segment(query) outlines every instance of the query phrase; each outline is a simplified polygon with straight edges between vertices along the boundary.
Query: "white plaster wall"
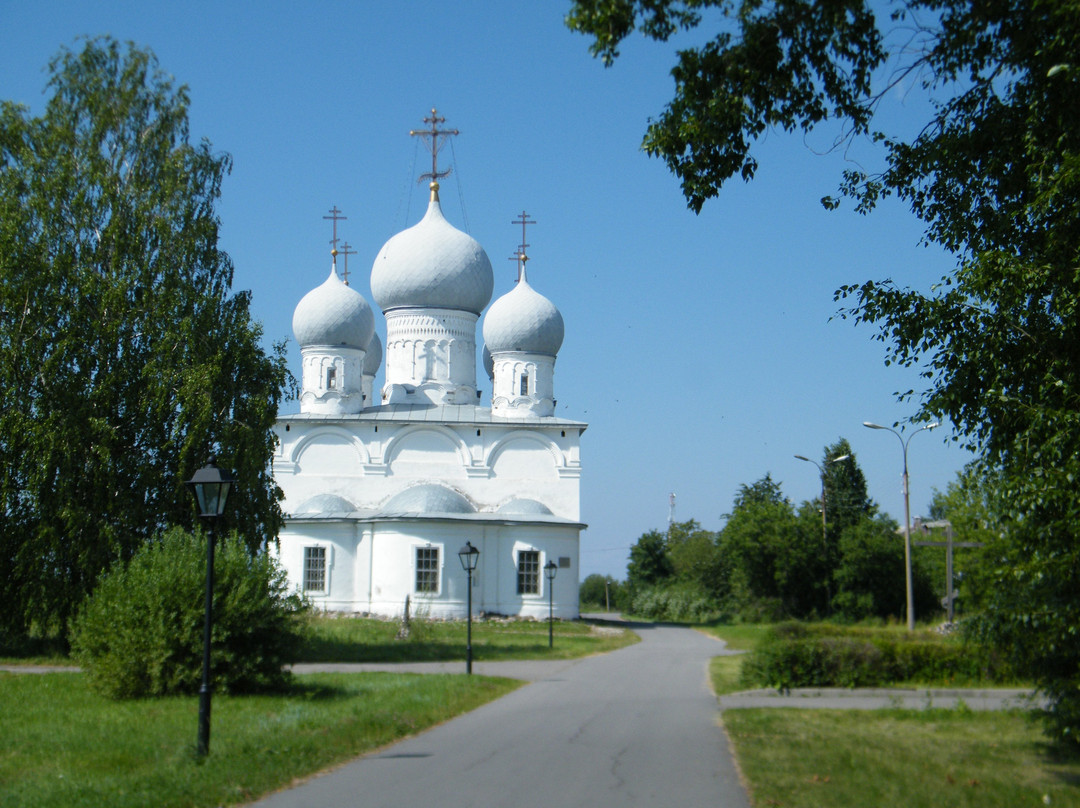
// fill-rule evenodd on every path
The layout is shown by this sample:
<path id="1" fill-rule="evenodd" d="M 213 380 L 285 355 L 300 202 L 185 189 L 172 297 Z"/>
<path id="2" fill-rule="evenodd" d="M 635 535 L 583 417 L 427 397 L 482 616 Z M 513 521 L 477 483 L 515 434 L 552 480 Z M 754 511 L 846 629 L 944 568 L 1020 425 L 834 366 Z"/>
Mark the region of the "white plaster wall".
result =
<path id="1" fill-rule="evenodd" d="M 539 429 L 517 425 L 457 424 L 450 426 L 377 424 L 363 420 L 328 423 L 297 421 L 277 426 L 279 445 L 274 467 L 275 479 L 285 493 L 283 508 L 287 513 L 315 495 L 329 493 L 344 497 L 359 508 L 375 509 L 410 485 L 441 481 L 463 494 L 482 511 L 494 511 L 509 500 L 524 497 L 541 501 L 556 515 L 571 520 L 580 519 L 578 428 Z"/>
<path id="2" fill-rule="evenodd" d="M 367 575 L 367 569 L 358 569 L 357 561 L 361 532 L 361 526 L 353 522 L 310 522 L 312 523 L 295 522 L 286 525 L 279 537 L 278 559 L 296 588 L 302 588 L 304 561 L 304 548 L 313 544 L 327 548 L 327 578 L 328 588 L 325 593 L 305 592 L 316 608 L 331 611 L 356 611 L 358 584 L 362 584 Z"/>

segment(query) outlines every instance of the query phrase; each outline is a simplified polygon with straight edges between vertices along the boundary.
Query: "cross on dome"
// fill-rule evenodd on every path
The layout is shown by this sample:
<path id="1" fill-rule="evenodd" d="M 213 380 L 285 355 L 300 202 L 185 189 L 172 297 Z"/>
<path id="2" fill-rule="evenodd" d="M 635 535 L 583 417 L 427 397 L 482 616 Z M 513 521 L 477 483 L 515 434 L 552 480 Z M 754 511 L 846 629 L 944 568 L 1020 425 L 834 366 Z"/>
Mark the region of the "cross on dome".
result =
<path id="1" fill-rule="evenodd" d="M 439 124 L 445 123 L 445 117 L 437 115 L 437 110 L 433 106 L 430 117 L 424 117 L 423 122 L 431 124 L 431 128 L 427 130 L 410 130 L 409 135 L 423 138 L 432 156 L 432 169 L 430 173 L 421 174 L 419 181 L 430 178 L 432 190 L 437 195 L 439 179 L 449 175 L 452 169 L 449 168 L 441 172 L 437 169 L 437 155 L 442 146 L 449 137 L 460 134 L 459 130 L 453 129 L 439 129 Z"/>
<path id="2" fill-rule="evenodd" d="M 344 266 L 342 274 L 343 281 L 346 286 L 349 286 L 348 278 L 349 274 L 348 265 L 348 256 L 351 254 L 357 254 L 356 250 L 351 249 L 348 242 L 344 242 L 342 245 L 342 249 L 340 252 L 344 257 Z"/>
<path id="3" fill-rule="evenodd" d="M 335 206 L 329 211 L 331 215 L 321 217 L 326 220 L 333 220 L 333 236 L 330 242 L 332 246 L 331 252 L 333 264 L 336 268 L 337 244 L 338 240 L 337 233 L 337 222 L 340 220 L 345 220 L 348 218 L 339 214 L 343 213 Z"/>
<path id="4" fill-rule="evenodd" d="M 522 232 L 522 238 L 515 255 L 511 256 L 511 260 L 517 259 L 519 268 L 519 275 L 518 280 L 523 279 L 525 272 L 525 263 L 529 260 L 525 250 L 530 246 L 526 241 L 526 231 L 527 225 L 533 224 L 537 224 L 537 222 L 528 218 L 528 214 L 523 210 L 517 219 L 513 220 L 511 224 L 521 224 Z"/>

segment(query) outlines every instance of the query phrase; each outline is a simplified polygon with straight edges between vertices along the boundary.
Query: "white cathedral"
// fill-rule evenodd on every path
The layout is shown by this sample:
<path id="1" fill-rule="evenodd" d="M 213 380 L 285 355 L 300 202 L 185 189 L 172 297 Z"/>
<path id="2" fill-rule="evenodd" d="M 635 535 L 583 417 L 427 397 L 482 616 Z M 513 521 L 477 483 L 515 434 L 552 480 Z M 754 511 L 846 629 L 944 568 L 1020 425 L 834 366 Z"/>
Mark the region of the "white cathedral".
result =
<path id="1" fill-rule="evenodd" d="M 377 395 L 375 378 L 385 355 L 368 301 L 340 279 L 333 264 L 328 278 L 302 298 L 294 311 L 293 328 L 302 356 L 300 413 L 279 417 L 273 475 L 284 494 L 285 525 L 280 535 L 279 557 L 291 580 L 319 609 L 390 616 L 401 615 L 408 597 L 413 611 L 436 617 L 465 618 L 468 603 L 467 574 L 457 555 L 467 543 L 480 550 L 472 582 L 472 613 L 547 618 L 550 598 L 557 618 L 578 617 L 580 513 L 580 438 L 587 424 L 555 417 L 554 368 L 565 330 L 559 309 L 527 283 L 525 245 L 519 249 L 517 284 L 489 307 L 483 321 L 483 363 L 491 382 L 491 407 L 483 406 L 476 380 L 476 328 L 494 290 L 493 267 L 479 243 L 443 218 L 435 160 L 438 133 L 433 109 L 431 134 L 433 162 L 430 202 L 422 221 L 390 238 L 373 261 L 370 290 L 386 320 L 385 381 Z"/>

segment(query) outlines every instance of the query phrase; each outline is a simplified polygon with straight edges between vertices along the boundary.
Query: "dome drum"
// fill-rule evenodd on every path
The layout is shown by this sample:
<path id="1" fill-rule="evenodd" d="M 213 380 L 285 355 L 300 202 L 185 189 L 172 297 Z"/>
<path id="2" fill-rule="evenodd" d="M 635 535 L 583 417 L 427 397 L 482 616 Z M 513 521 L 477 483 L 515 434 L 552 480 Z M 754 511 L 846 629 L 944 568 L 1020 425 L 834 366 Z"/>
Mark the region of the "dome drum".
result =
<path id="1" fill-rule="evenodd" d="M 493 375 L 492 414 L 501 417 L 544 417 L 554 415 L 555 406 L 553 381 L 555 357 L 543 354 L 533 354 L 521 352 L 501 352 L 493 356 Z"/>

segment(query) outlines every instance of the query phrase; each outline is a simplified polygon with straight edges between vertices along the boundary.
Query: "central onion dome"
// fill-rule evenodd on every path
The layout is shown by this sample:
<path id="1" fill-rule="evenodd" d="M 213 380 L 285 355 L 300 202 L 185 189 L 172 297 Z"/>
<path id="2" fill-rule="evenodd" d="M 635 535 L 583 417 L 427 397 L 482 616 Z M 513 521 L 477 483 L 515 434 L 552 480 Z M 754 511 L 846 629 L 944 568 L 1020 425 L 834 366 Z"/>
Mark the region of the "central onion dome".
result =
<path id="1" fill-rule="evenodd" d="M 373 297 L 384 313 L 397 308 L 435 308 L 463 310 L 479 315 L 490 300 L 494 287 L 492 267 L 487 255 L 476 240 L 453 227 L 444 217 L 439 203 L 436 185 L 426 214 L 420 222 L 392 237 L 379 252 L 372 267 L 371 286 Z"/>
<path id="2" fill-rule="evenodd" d="M 523 266 L 521 276 L 513 289 L 495 301 L 485 317 L 483 327 L 483 334 L 486 350 L 492 354 L 510 351 L 556 356 L 564 338 L 564 321 L 558 309 L 545 297 L 532 289 L 528 283 Z"/>
<path id="3" fill-rule="evenodd" d="M 363 350 L 371 342 L 374 331 L 374 317 L 371 308 L 363 296 L 343 283 L 332 266 L 328 279 L 304 296 L 295 309 L 293 319 L 293 331 L 300 346 L 333 346 L 342 345 Z"/>

